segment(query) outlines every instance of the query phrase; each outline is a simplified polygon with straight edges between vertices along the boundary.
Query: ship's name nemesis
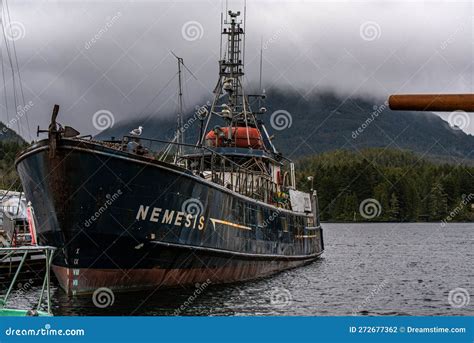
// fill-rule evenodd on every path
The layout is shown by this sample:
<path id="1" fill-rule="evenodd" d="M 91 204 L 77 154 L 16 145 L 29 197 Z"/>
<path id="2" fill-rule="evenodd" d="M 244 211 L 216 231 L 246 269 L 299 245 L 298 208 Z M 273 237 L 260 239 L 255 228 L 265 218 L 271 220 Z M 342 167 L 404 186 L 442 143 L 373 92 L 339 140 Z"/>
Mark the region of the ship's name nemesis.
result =
<path id="1" fill-rule="evenodd" d="M 197 229 L 201 230 L 204 228 L 205 218 L 204 216 L 199 216 L 188 213 L 181 211 L 177 211 L 169 209 L 163 209 L 163 208 L 140 205 L 136 217 L 137 220 L 147 220 L 151 222 L 158 223 L 173 225 L 181 227 L 182 226 L 189 228 Z"/>

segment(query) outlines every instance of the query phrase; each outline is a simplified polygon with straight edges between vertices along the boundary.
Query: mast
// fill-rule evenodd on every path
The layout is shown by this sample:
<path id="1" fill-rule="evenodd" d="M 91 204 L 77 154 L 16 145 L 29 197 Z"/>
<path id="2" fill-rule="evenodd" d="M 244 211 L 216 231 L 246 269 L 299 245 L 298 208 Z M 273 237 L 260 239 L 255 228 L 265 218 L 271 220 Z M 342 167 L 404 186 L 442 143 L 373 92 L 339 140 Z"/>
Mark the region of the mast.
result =
<path id="1" fill-rule="evenodd" d="M 243 76 L 243 65 L 241 57 L 242 50 L 241 50 L 243 31 L 241 27 L 241 22 L 235 21 L 240 14 L 240 11 L 236 12 L 229 11 L 230 21 L 225 23 L 231 26 L 227 29 L 224 29 L 223 34 L 228 36 L 227 42 L 228 46 L 227 53 L 228 59 L 221 60 L 221 71 L 220 75 L 224 78 L 224 90 L 228 93 L 230 101 L 228 105 L 231 109 L 238 110 L 239 108 L 239 100 L 241 96 L 241 84 L 240 80 Z"/>
<path id="2" fill-rule="evenodd" d="M 181 66 L 185 67 L 183 59 L 175 54 L 171 50 L 171 54 L 177 59 L 178 71 L 178 102 L 177 125 L 176 135 L 175 137 L 177 145 L 177 151 L 175 157 L 175 163 L 183 154 L 183 150 L 182 152 L 183 145 L 185 141 L 184 136 L 184 130 L 182 130 L 183 126 L 183 104 L 182 81 L 182 73 Z"/>
<path id="3" fill-rule="evenodd" d="M 226 138 L 230 141 L 232 138 L 232 126 L 239 124 L 243 124 L 247 125 L 247 118 L 249 107 L 242 89 L 242 78 L 244 77 L 242 56 L 243 52 L 243 41 L 244 31 L 242 27 L 242 21 L 237 19 L 240 15 L 240 11 L 234 12 L 228 10 L 228 17 L 224 21 L 225 26 L 221 32 L 222 41 L 226 42 L 227 48 L 219 63 L 219 78 L 214 93 L 215 97 L 201 137 L 198 144 L 202 146 L 212 114 L 216 114 L 226 120 L 227 124 L 230 129 Z M 228 97 L 228 102 L 218 107 L 218 102 L 224 90 Z"/>
<path id="4" fill-rule="evenodd" d="M 182 130 L 183 126 L 183 114 L 182 85 L 182 81 L 181 64 L 183 63 L 183 59 L 179 57 L 177 57 L 178 65 L 178 78 L 179 92 L 178 96 L 179 100 L 179 109 L 177 118 L 178 124 L 177 134 L 178 152 L 178 156 L 182 156 L 182 145 L 180 145 L 184 143 L 184 130 Z"/>
<path id="5" fill-rule="evenodd" d="M 263 93 L 262 90 L 262 76 L 263 70 L 262 72 L 263 60 L 263 37 L 261 37 L 260 55 L 259 74 L 259 90 L 261 94 Z M 259 111 L 262 105 L 262 97 L 258 97 Z"/>
<path id="6" fill-rule="evenodd" d="M 183 107 L 183 101 L 182 78 L 182 67 L 189 72 L 192 77 L 197 80 L 197 78 L 185 64 L 183 58 L 179 57 L 172 51 L 169 52 L 177 59 L 178 69 L 178 102 L 177 123 L 177 127 L 175 135 L 172 142 L 169 143 L 165 149 L 162 156 L 161 155 L 160 160 L 164 160 L 176 144 L 176 152 L 174 156 L 174 163 L 182 166 L 183 148 L 185 141 L 183 126 L 183 120 L 184 116 Z M 187 166 L 187 160 L 185 160 L 183 164 Z"/>

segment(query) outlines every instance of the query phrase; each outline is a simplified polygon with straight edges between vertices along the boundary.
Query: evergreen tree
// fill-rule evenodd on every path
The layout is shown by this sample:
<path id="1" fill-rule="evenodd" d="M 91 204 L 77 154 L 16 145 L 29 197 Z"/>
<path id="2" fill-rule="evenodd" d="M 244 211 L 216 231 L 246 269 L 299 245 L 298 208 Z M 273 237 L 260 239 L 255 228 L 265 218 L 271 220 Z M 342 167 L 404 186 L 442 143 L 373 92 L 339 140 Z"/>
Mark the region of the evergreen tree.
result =
<path id="1" fill-rule="evenodd" d="M 321 218 L 325 221 L 337 220 L 354 221 L 354 208 L 357 215 L 357 220 L 366 220 L 359 215 L 358 205 L 363 199 L 375 198 L 381 203 L 382 214 L 372 220 L 377 221 L 427 221 L 438 221 L 445 218 L 456 209 L 453 220 L 472 221 L 474 217 L 473 201 L 474 195 L 464 205 L 462 194 L 465 200 L 469 194 L 474 193 L 474 168 L 463 165 L 440 164 L 421 159 L 413 153 L 399 150 L 365 149 L 358 154 L 351 151 L 339 150 L 318 155 L 300 160 L 299 186 L 306 190 L 310 190 L 305 176 L 315 175 L 314 184 L 320 197 Z"/>
<path id="2" fill-rule="evenodd" d="M 400 210 L 399 201 L 397 196 L 395 192 L 391 194 L 390 203 L 388 214 L 388 216 L 390 221 L 399 221 L 400 219 Z"/>

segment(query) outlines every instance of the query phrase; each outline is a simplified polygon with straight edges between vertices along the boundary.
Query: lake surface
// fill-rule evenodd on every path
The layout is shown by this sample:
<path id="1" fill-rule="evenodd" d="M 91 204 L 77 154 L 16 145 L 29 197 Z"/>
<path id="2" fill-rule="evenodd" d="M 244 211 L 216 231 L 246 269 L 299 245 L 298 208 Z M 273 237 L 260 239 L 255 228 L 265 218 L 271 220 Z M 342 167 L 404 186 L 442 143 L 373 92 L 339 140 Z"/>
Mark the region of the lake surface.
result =
<path id="1" fill-rule="evenodd" d="M 192 289 L 159 290 L 133 293 L 115 293 L 112 305 L 102 308 L 97 307 L 90 296 L 71 298 L 55 286 L 53 290 L 53 311 L 55 315 L 217 315 L 292 315 L 315 316 L 354 315 L 474 315 L 474 223 L 448 224 L 444 228 L 438 223 L 421 224 L 407 223 L 368 224 L 332 224 L 324 223 L 325 251 L 322 258 L 313 263 L 300 268 L 283 272 L 271 277 L 254 281 L 229 285 L 199 285 Z M 39 287 L 34 286 L 26 291 L 14 293 L 13 303 L 18 306 L 33 305 L 37 299 Z"/>

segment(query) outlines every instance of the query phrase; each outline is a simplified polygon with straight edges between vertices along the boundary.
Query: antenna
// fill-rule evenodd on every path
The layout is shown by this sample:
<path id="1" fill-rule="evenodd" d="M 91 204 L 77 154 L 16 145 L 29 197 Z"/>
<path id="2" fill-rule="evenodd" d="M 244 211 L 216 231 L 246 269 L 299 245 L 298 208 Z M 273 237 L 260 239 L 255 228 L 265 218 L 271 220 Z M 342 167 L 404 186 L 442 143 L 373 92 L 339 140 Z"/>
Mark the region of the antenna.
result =
<path id="1" fill-rule="evenodd" d="M 190 74 L 195 80 L 199 80 L 198 79 L 188 67 L 184 64 L 184 60 L 176 55 L 173 51 L 170 51 L 170 52 L 175 58 L 180 59 L 181 59 L 181 64 Z"/>
<path id="2" fill-rule="evenodd" d="M 223 58 L 222 53 L 222 34 L 220 36 L 220 50 L 219 59 L 222 59 Z M 222 33 L 223 29 L 223 14 L 221 11 L 221 27 L 220 32 Z"/>
<path id="3" fill-rule="evenodd" d="M 262 105 L 262 73 L 263 67 L 262 69 L 263 63 L 263 36 L 261 37 L 260 56 L 260 64 L 259 69 L 260 67 L 259 74 L 259 83 L 260 97 L 259 95 L 258 100 L 259 112 Z"/>
<path id="4" fill-rule="evenodd" d="M 243 39 L 243 46 L 242 59 L 244 66 L 245 64 L 245 56 L 246 38 L 244 34 Z M 244 0 L 244 12 L 243 27 L 244 33 L 246 30 L 246 0 Z"/>
<path id="5" fill-rule="evenodd" d="M 228 0 L 226 0 L 226 13 L 225 11 L 226 15 L 226 22 L 228 19 L 228 12 L 229 14 L 228 7 Z"/>
<path id="6" fill-rule="evenodd" d="M 180 144 L 184 143 L 184 131 L 182 131 L 183 123 L 183 113 L 182 90 L 181 66 L 183 62 L 182 58 L 176 56 L 178 65 L 178 73 L 179 95 L 179 109 L 177 119 L 177 123 L 178 125 L 176 134 L 177 140 L 178 145 L 177 156 L 181 156 L 182 154 L 182 145 Z"/>
<path id="7" fill-rule="evenodd" d="M 183 108 L 183 104 L 182 81 L 182 72 L 181 67 L 183 67 L 190 73 L 193 78 L 197 80 L 197 78 L 184 63 L 183 58 L 179 57 L 172 51 L 169 52 L 177 59 L 178 71 L 178 82 L 179 90 L 178 94 L 179 104 L 179 108 L 177 116 L 177 128 L 176 135 L 177 149 L 177 153 L 175 157 L 175 163 L 178 157 L 182 156 L 183 144 L 185 143 L 184 130 L 182 130 L 183 126 L 183 115 L 184 117 Z"/>
<path id="8" fill-rule="evenodd" d="M 263 55 L 263 35 L 261 38 L 260 55 L 260 63 L 259 80 L 259 85 L 260 93 L 262 90 L 262 73 Z"/>

